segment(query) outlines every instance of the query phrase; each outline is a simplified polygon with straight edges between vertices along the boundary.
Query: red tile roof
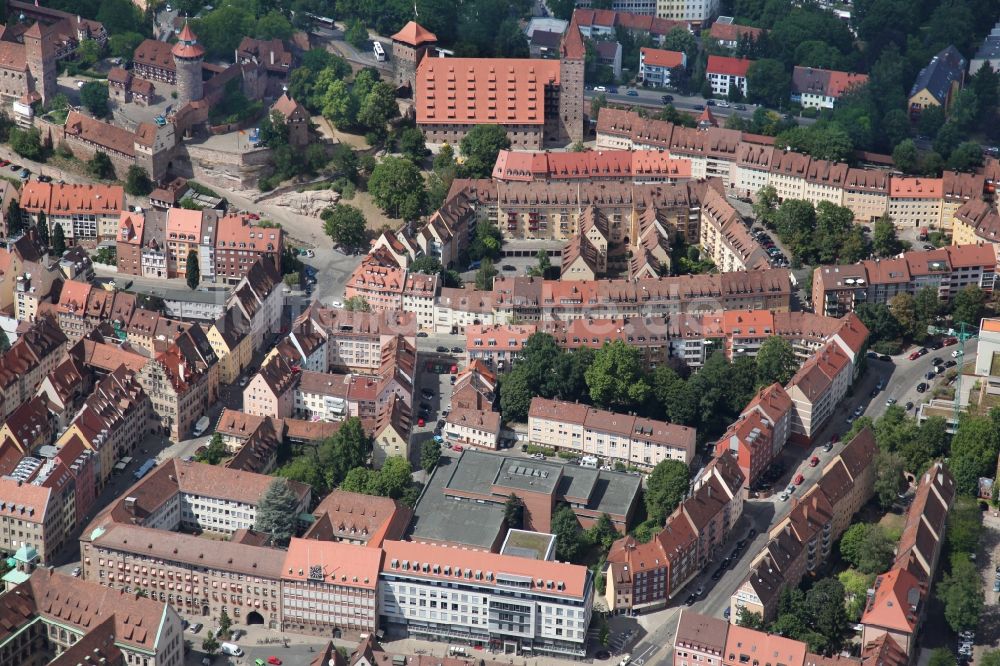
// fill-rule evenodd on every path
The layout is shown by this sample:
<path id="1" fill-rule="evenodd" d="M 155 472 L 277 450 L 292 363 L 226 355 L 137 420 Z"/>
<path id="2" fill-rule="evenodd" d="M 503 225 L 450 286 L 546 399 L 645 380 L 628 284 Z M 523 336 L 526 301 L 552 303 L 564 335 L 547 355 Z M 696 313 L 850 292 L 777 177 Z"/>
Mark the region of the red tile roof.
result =
<path id="1" fill-rule="evenodd" d="M 446 58 L 424 58 L 418 66 L 415 103 L 417 123 L 422 124 L 501 124 L 542 125 L 545 121 L 545 87 L 558 85 L 560 80 L 560 62 L 553 60 L 518 59 Z"/>
<path id="2" fill-rule="evenodd" d="M 667 51 L 663 49 L 653 49 L 644 47 L 640 49 L 643 62 L 654 67 L 678 67 L 684 64 L 684 54 L 679 51 Z"/>
<path id="3" fill-rule="evenodd" d="M 350 543 L 293 538 L 289 545 L 282 572 L 282 580 L 303 581 L 314 580 L 312 567 L 320 567 L 325 582 L 347 587 L 376 589 L 382 561 L 382 550 L 377 548 L 363 548 Z"/>
<path id="4" fill-rule="evenodd" d="M 894 569 L 876 578 L 874 596 L 869 600 L 861 620 L 861 624 L 872 625 L 904 633 L 912 633 L 916 628 L 920 612 L 919 608 L 924 596 L 924 590 L 917 578 L 906 569 Z"/>
<path id="5" fill-rule="evenodd" d="M 22 190 L 20 202 L 21 207 L 33 213 L 45 211 L 48 216 L 87 215 L 118 215 L 124 209 L 124 191 L 122 186 L 115 185 L 71 184 L 42 183 L 38 181 L 28 181 Z"/>
<path id="6" fill-rule="evenodd" d="M 743 58 L 734 58 L 723 56 L 709 55 L 706 71 L 708 73 L 720 74 L 741 77 L 746 77 L 749 66 L 753 61 Z"/>
<path id="7" fill-rule="evenodd" d="M 765 30 L 755 27 L 726 23 L 721 23 L 717 21 L 712 25 L 709 36 L 721 42 L 739 42 L 745 34 L 756 41 Z"/>

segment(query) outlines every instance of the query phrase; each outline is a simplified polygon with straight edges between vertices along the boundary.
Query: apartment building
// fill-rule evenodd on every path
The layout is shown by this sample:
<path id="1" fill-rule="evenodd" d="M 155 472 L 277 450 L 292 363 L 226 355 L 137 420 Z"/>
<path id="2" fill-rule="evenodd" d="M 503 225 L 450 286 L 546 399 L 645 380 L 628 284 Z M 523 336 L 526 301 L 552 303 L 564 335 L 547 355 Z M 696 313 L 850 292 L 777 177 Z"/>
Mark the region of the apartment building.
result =
<path id="1" fill-rule="evenodd" d="M 56 447 L 62 447 L 76 438 L 97 456 L 97 476 L 95 480 L 98 488 L 102 488 L 106 485 L 120 460 L 125 457 L 134 455 L 140 442 L 155 429 L 156 417 L 153 410 L 153 403 L 134 372 L 121 365 L 95 384 L 93 392 L 87 397 L 81 410 L 56 443 Z"/>
<path id="2" fill-rule="evenodd" d="M 728 272 L 754 270 L 767 270 L 770 266 L 769 257 L 762 246 L 752 237 L 740 214 L 726 201 L 725 197 L 710 189 L 703 202 L 701 210 L 701 230 L 700 245 L 721 272 Z"/>
<path id="3" fill-rule="evenodd" d="M 605 598 L 609 609 L 630 611 L 657 608 L 665 605 L 717 555 L 742 513 L 747 496 L 742 472 L 730 456 L 713 458 L 694 481 L 691 495 L 681 503 L 667 519 L 664 528 L 645 544 L 639 543 L 631 535 L 614 542 L 607 557 L 606 586 Z"/>
<path id="4" fill-rule="evenodd" d="M 409 273 L 404 269 L 374 258 L 369 254 L 350 277 L 345 290 L 345 298 L 361 297 L 368 303 L 372 311 L 377 312 L 405 310 L 414 314 L 419 328 L 428 329 L 432 327 L 434 302 L 438 286 L 438 276 L 419 273 Z"/>
<path id="5" fill-rule="evenodd" d="M 284 551 L 250 543 L 211 540 L 192 535 L 115 521 L 83 534 L 79 543 L 84 581 L 134 596 L 136 591 L 143 590 L 149 599 L 166 603 L 189 616 L 217 617 L 224 611 L 237 623 L 259 623 L 273 629 L 281 629 L 281 578 L 285 557 Z"/>
<path id="6" fill-rule="evenodd" d="M 245 320 L 249 321 L 253 350 L 260 350 L 266 337 L 279 331 L 284 302 L 285 286 L 282 281 L 280 272 L 269 261 L 259 260 L 250 266 L 246 273 L 232 289 L 224 307 L 238 309 Z"/>
<path id="7" fill-rule="evenodd" d="M 376 549 L 380 548 L 386 540 L 402 540 L 413 511 L 404 504 L 396 500 L 335 489 L 320 502 L 312 513 L 315 520 L 302 538 L 324 541 L 333 541 Z"/>
<path id="8" fill-rule="evenodd" d="M 93 287 L 90 283 L 73 280 L 67 280 L 63 285 L 59 300 L 54 309 L 58 324 L 67 337 L 70 344 L 74 343 L 90 333 L 100 324 L 105 323 L 116 325 L 121 329 L 125 328 L 132 316 L 136 306 L 136 299 L 134 294 L 118 291 L 110 291 Z"/>
<path id="9" fill-rule="evenodd" d="M 791 439 L 806 443 L 811 442 L 815 434 L 821 430 L 847 392 L 854 378 L 854 365 L 838 344 L 831 342 L 802 365 L 786 387 L 786 391 L 792 402 L 791 425 Z"/>
<path id="10" fill-rule="evenodd" d="M 996 248 L 991 245 L 954 245 L 934 250 L 905 252 L 897 259 L 870 260 L 851 265 L 822 266 L 814 269 L 812 299 L 814 310 L 835 317 L 854 310 L 857 304 L 864 302 L 885 304 L 897 293 L 914 294 L 924 287 L 935 288 L 941 301 L 948 301 L 967 286 L 976 286 L 991 294 L 994 288 L 997 262 Z"/>
<path id="11" fill-rule="evenodd" d="M 800 104 L 805 108 L 832 109 L 840 97 L 852 87 L 864 85 L 868 80 L 868 75 L 808 67 L 794 66 L 792 80 L 791 101 Z"/>
<path id="12" fill-rule="evenodd" d="M 409 459 L 410 451 L 409 445 L 411 430 L 413 424 L 412 405 L 397 395 L 389 396 L 389 402 L 380 406 L 373 432 L 373 464 L 377 469 L 382 467 L 388 457 L 395 456 Z"/>
<path id="13" fill-rule="evenodd" d="M 138 380 L 152 400 L 154 413 L 158 418 L 161 430 L 175 442 L 187 437 L 195 423 L 208 407 L 210 394 L 209 369 L 193 366 L 178 347 L 172 346 L 149 359 L 138 373 Z"/>
<path id="14" fill-rule="evenodd" d="M 952 217 L 952 245 L 981 244 L 990 244 L 996 246 L 1000 241 L 1000 215 L 991 203 L 978 199 L 972 199 L 955 210 Z"/>
<path id="15" fill-rule="evenodd" d="M 890 186 L 890 174 L 885 170 L 852 168 L 848 169 L 847 176 L 845 181 L 842 205 L 852 210 L 856 222 L 868 224 L 872 224 L 887 213 L 889 204 Z"/>
<path id="16" fill-rule="evenodd" d="M 686 2 L 682 0 L 656 0 L 656 17 L 667 20 L 688 22 L 695 25 L 700 24 L 702 28 L 706 27 L 711 19 L 718 15 L 720 3 L 716 0 L 696 0 L 692 2 Z"/>
<path id="17" fill-rule="evenodd" d="M 383 545 L 378 610 L 386 629 L 399 631 L 416 638 L 465 642 L 499 651 L 558 657 L 581 657 L 585 654 L 594 592 L 592 576 L 585 566 L 452 548 L 416 542 L 388 541 Z"/>
<path id="18" fill-rule="evenodd" d="M 323 372 L 330 370 L 369 374 L 376 372 L 381 367 L 383 348 L 398 336 L 402 336 L 412 345 L 416 342 L 417 320 L 413 313 L 402 311 L 363 312 L 324 307 L 315 302 L 302 312 L 291 332 L 298 336 L 300 330 L 312 334 L 317 333 L 323 337 L 322 349 L 305 354 L 309 346 L 303 343 L 297 345 L 303 360 L 321 351 L 325 354 Z M 306 327 L 305 322 L 306 318 L 312 322 Z"/>
<path id="19" fill-rule="evenodd" d="M 484 410 L 466 409 L 453 407 L 451 411 L 446 418 L 443 430 L 445 441 L 449 443 L 475 447 L 490 450 L 496 450 L 499 446 L 501 426 L 501 414 L 491 410 Z"/>
<path id="20" fill-rule="evenodd" d="M 737 49 L 744 40 L 751 42 L 758 40 L 767 31 L 762 29 L 733 23 L 733 17 L 727 16 L 720 16 L 713 22 L 708 36 L 717 41 L 719 45 L 728 49 Z"/>
<path id="21" fill-rule="evenodd" d="M 234 384 L 250 364 L 252 357 L 252 340 L 249 321 L 243 318 L 242 313 L 236 309 L 227 309 L 224 315 L 214 322 L 206 331 L 206 336 L 218 360 L 219 380 L 221 384 Z"/>
<path id="22" fill-rule="evenodd" d="M 65 358 L 67 337 L 50 317 L 41 317 L 29 325 L 29 329 L 20 335 L 10 348 L 0 356 L 0 422 L 4 421 L 16 408 L 31 398 L 41 383 L 59 364 Z"/>
<path id="23" fill-rule="evenodd" d="M 630 182 L 634 184 L 659 183 L 674 183 L 691 178 L 689 161 L 673 158 L 667 151 L 655 150 L 619 151 L 615 150 L 576 152 L 548 152 L 500 150 L 491 176 L 495 182 L 513 182 L 566 181 L 576 183 L 613 182 Z M 642 49 L 656 52 L 656 49 Z"/>
<path id="24" fill-rule="evenodd" d="M 891 180 L 888 213 L 897 229 L 928 228 L 938 225 L 942 218 L 942 210 L 944 194 L 942 178 L 904 177 L 893 177 Z"/>
<path id="25" fill-rule="evenodd" d="M 748 417 L 754 413 L 759 414 L 765 423 L 769 425 L 771 433 L 770 438 L 772 449 L 769 455 L 762 450 L 760 454 L 774 458 L 779 454 L 791 436 L 792 402 L 784 388 L 778 382 L 769 386 L 761 388 L 754 397 L 742 411 L 741 417 Z"/>
<path id="26" fill-rule="evenodd" d="M 296 369 L 280 355 L 272 354 L 262 365 L 260 369 L 243 389 L 244 410 L 247 414 L 280 418 L 291 417 L 295 404 L 294 395 L 301 371 Z"/>
<path id="27" fill-rule="evenodd" d="M 337 421 L 352 417 L 371 419 L 376 417 L 382 387 L 380 381 L 375 377 L 360 375 L 338 375 L 304 371 L 292 391 L 293 399 L 293 413 L 300 418 L 311 420 Z"/>
<path id="28" fill-rule="evenodd" d="M 754 486 L 773 459 L 774 444 L 773 446 L 774 433 L 771 423 L 755 410 L 743 416 L 731 425 L 715 445 L 715 456 L 732 455 L 744 476 L 744 484 L 748 489 Z"/>
<path id="29" fill-rule="evenodd" d="M 731 90 L 738 90 L 745 98 L 747 94 L 747 72 L 752 61 L 742 58 L 735 58 L 710 54 L 706 69 L 706 77 L 710 84 L 714 96 L 729 97 Z"/>
<path id="30" fill-rule="evenodd" d="M 378 630 L 380 610 L 379 578 L 383 557 L 382 549 L 361 547 L 337 541 L 321 541 L 293 538 L 288 548 L 281 574 L 281 590 L 282 630 L 300 633 L 309 633 L 328 637 L 336 632 L 353 637 L 373 634 Z M 384 542 L 384 546 L 397 542 Z"/>
<path id="31" fill-rule="evenodd" d="M 752 561 L 750 572 L 731 597 L 730 622 L 735 623 L 741 610 L 759 614 L 767 621 L 774 616 L 783 588 L 797 586 L 802 578 L 824 563 L 830 552 L 833 544 L 850 524 L 852 517 L 874 494 L 875 470 L 873 464 L 877 449 L 873 433 L 865 427 L 824 468 L 821 479 L 801 497 L 793 499 L 792 511 L 770 530 L 768 543 Z"/>
<path id="32" fill-rule="evenodd" d="M 54 662 L 71 663 L 143 664 L 147 666 L 183 666 L 185 653 L 183 629 L 179 615 L 169 604 L 140 596 L 117 591 L 49 569 L 39 569 L 22 573 L 24 579 L 6 592 L 0 599 L 0 613 L 5 619 L 0 635 L 0 662 L 7 664 L 42 664 L 55 654 Z"/>
<path id="33" fill-rule="evenodd" d="M 691 428 L 660 421 L 595 409 L 582 405 L 534 397 L 529 410 L 528 430 L 531 443 L 555 449 L 599 457 L 610 463 L 619 462 L 649 470 L 663 460 L 677 460 L 690 464 L 695 452 L 696 431 Z"/>
<path id="34" fill-rule="evenodd" d="M 535 324 L 512 324 L 487 326 L 474 324 L 466 327 L 466 352 L 470 361 L 477 360 L 483 361 L 488 367 L 498 370 L 509 369 L 520 356 L 529 338 L 537 332 L 538 328 Z"/>
<path id="35" fill-rule="evenodd" d="M 40 563 L 49 564 L 65 544 L 76 523 L 68 523 L 67 518 L 73 506 L 72 493 L 63 493 L 50 487 L 34 484 L 13 476 L 0 477 L 0 546 L 4 551 L 12 553 L 23 547 L 29 547 L 36 551 Z M 28 476 L 41 466 L 41 460 L 29 459 L 12 472 L 18 476 Z"/>
<path id="36" fill-rule="evenodd" d="M 266 227 L 256 224 L 246 215 L 226 215 L 218 219 L 215 237 L 214 264 L 214 274 L 218 280 L 227 284 L 235 284 L 248 274 L 251 267 L 260 259 L 270 263 L 279 274 L 281 273 L 281 258 L 284 246 L 283 230 L 279 227 Z"/>
<path id="37" fill-rule="evenodd" d="M 686 54 L 682 52 L 643 47 L 640 49 L 639 68 L 639 77 L 643 83 L 657 87 L 666 87 L 671 85 L 671 71 L 678 67 L 686 67 L 687 63 Z"/>
<path id="38" fill-rule="evenodd" d="M 71 246 L 83 241 L 115 241 L 118 235 L 118 224 L 124 207 L 124 190 L 122 186 L 108 185 L 44 183 L 37 181 L 29 181 L 24 184 L 20 197 L 20 207 L 31 223 L 37 225 L 40 213 L 44 212 L 50 239 L 56 225 L 61 226 L 67 246 Z"/>
<path id="39" fill-rule="evenodd" d="M 892 568 L 875 579 L 874 593 L 869 596 L 861 621 L 863 626 L 862 639 L 866 644 L 887 635 L 908 655 L 912 656 L 916 649 L 916 641 L 925 618 L 931 586 L 936 575 L 944 540 L 945 524 L 956 494 L 954 479 L 946 465 L 940 461 L 935 463 L 919 478 L 914 498 L 907 512 L 907 516 Z"/>
<path id="40" fill-rule="evenodd" d="M 4 269 L 0 279 L 0 308 L 8 312 L 15 309 L 17 279 L 27 273 L 29 265 L 41 263 L 48 264 L 46 258 L 47 250 L 39 243 L 37 233 L 30 227 L 27 232 L 15 239 L 9 241 L 7 248 L 0 248 L 0 266 Z"/>

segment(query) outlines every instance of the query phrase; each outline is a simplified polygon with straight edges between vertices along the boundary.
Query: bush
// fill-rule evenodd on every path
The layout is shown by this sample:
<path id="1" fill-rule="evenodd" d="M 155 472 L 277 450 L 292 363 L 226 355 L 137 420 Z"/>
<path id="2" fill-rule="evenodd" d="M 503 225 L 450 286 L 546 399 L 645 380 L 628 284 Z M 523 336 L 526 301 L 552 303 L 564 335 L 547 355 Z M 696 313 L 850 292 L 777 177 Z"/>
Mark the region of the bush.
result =
<path id="1" fill-rule="evenodd" d="M 527 453 L 532 455 L 537 454 L 541 454 L 547 456 L 552 456 L 556 454 L 555 450 L 551 448 L 532 444 L 527 444 L 522 447 L 522 450 Z"/>
<path id="2" fill-rule="evenodd" d="M 347 178 L 341 177 L 332 182 L 332 188 L 336 191 L 340 193 L 342 198 L 346 200 L 352 200 L 356 194 L 356 186 L 349 180 Z"/>

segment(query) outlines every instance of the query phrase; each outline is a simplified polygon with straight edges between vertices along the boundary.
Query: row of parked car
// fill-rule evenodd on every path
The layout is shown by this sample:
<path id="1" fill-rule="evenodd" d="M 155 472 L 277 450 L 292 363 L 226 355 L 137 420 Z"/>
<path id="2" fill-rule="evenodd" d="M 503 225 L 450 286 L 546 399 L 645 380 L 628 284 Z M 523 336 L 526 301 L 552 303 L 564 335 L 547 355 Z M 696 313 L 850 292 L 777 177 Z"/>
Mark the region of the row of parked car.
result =
<path id="1" fill-rule="evenodd" d="M 776 267 L 788 267 L 789 263 L 788 259 L 775 243 L 768 233 L 762 229 L 758 228 L 751 229 L 751 235 L 765 250 L 769 256 L 771 264 Z"/>

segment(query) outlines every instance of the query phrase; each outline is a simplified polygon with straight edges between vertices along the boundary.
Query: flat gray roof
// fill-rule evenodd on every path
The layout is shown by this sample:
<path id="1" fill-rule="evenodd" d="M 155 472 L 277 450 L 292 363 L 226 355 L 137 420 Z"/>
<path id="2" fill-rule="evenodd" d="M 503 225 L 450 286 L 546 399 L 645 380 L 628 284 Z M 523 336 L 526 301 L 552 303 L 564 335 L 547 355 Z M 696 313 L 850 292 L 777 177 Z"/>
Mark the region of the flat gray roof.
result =
<path id="1" fill-rule="evenodd" d="M 445 541 L 490 550 L 505 526 L 504 504 L 482 503 L 449 497 L 444 492 L 454 474 L 462 466 L 447 457 L 443 457 L 430 477 L 415 508 L 410 530 L 410 539 L 417 541 Z M 491 474 L 487 483 L 492 481 Z"/>
<path id="2" fill-rule="evenodd" d="M 638 495 L 641 483 L 641 476 L 617 472 L 600 471 L 596 484 L 587 506 L 588 509 L 603 513 L 622 515 L 626 514 Z"/>
<path id="3" fill-rule="evenodd" d="M 559 485 L 563 470 L 563 465 L 530 459 L 516 458 L 506 458 L 503 462 L 496 477 L 494 484 L 503 487 L 547 494 L 553 494 Z"/>

